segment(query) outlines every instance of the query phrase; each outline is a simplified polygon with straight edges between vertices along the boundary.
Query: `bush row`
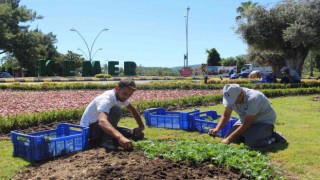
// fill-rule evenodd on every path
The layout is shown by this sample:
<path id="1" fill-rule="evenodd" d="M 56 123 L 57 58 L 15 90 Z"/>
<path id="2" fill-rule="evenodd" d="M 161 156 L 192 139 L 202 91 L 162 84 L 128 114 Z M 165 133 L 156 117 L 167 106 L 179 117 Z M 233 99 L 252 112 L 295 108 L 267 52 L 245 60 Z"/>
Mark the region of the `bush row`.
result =
<path id="1" fill-rule="evenodd" d="M 49 124 L 47 123 L 66 121 L 74 119 L 80 119 L 85 108 L 79 108 L 81 109 L 57 110 L 48 112 L 44 112 L 27 114 L 15 115 L 11 115 L 4 117 L 0 116 L 0 133 L 7 133 L 12 130 L 19 129 L 23 129 L 27 128 L 31 126 L 36 126 L 40 124 Z M 221 94 L 211 94 L 213 95 L 194 96 L 176 99 L 164 100 L 150 100 L 138 102 L 133 104 L 141 114 L 146 109 L 156 107 L 162 107 L 166 108 L 170 110 L 186 108 L 191 107 L 212 105 L 216 104 L 221 103 L 223 98 Z M 296 89 L 284 89 L 262 90 L 262 92 L 268 97 L 290 96 L 292 95 L 315 94 L 320 93 L 320 88 L 300 88 Z M 124 114 L 129 114 L 125 110 Z"/>
<path id="2" fill-rule="evenodd" d="M 97 74 L 96 73 L 95 78 L 111 78 L 112 76 L 108 74 Z"/>
<path id="3" fill-rule="evenodd" d="M 96 89 L 110 89 L 114 87 L 116 83 L 107 84 L 89 83 L 57 83 L 43 82 L 45 83 L 33 84 L 23 84 L 19 83 L 5 84 L 0 84 L 0 89 L 24 90 L 61 90 Z M 186 81 L 180 82 L 155 82 L 143 84 L 137 84 L 137 88 L 140 90 L 161 90 L 178 89 L 182 89 L 186 90 L 191 89 L 222 89 L 224 85 L 223 83 L 211 84 L 204 84 L 200 83 L 196 84 Z M 241 86 L 256 89 L 276 89 L 297 88 L 301 88 L 320 87 L 320 81 L 306 81 L 306 82 L 291 84 L 283 84 L 277 83 L 267 84 L 269 83 L 262 84 L 242 83 L 238 82 Z"/>

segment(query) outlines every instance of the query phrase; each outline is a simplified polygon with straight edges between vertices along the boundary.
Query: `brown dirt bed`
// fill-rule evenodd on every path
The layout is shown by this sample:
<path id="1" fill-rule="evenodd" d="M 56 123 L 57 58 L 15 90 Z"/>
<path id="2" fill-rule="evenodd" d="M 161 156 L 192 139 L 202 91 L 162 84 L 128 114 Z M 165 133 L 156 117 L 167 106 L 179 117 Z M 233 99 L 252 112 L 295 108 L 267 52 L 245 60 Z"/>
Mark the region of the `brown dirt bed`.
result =
<path id="1" fill-rule="evenodd" d="M 210 166 L 208 162 L 203 163 L 198 165 L 192 162 L 173 162 L 170 160 L 162 158 L 150 159 L 144 155 L 142 151 L 138 150 L 130 152 L 119 151 L 117 152 L 106 152 L 102 147 L 97 149 L 93 149 L 66 156 L 61 157 L 45 162 L 39 163 L 35 163 L 25 169 L 16 175 L 13 179 L 245 179 L 240 175 L 230 170 Z"/>
<path id="2" fill-rule="evenodd" d="M 97 179 L 245 179 L 240 175 L 233 171 L 211 165 L 207 162 L 198 165 L 192 162 L 173 162 L 170 160 L 162 158 L 158 158 L 153 160 L 146 157 L 142 151 L 138 150 L 130 152 L 121 151 L 115 152 L 107 152 L 102 148 L 97 148 L 73 154 L 42 162 L 37 162 L 33 163 L 28 167 L 17 174 L 13 179 Z M 32 132 L 36 132 L 55 128 L 57 123 L 53 123 L 45 125 L 40 125 L 35 127 L 31 127 L 22 131 L 26 133 Z M 0 136 L 0 139 L 7 140 L 9 139 L 9 134 Z M 67 122 L 77 124 L 80 120 L 72 120 Z"/>

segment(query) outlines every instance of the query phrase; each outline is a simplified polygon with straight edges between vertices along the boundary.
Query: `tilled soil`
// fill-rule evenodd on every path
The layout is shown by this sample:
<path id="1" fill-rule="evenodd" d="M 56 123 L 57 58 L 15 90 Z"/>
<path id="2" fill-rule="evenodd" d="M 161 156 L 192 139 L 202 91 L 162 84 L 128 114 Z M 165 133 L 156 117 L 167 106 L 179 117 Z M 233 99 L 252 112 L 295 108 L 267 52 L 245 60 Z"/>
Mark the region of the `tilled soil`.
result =
<path id="1" fill-rule="evenodd" d="M 115 152 L 107 152 L 102 148 L 97 148 L 62 157 L 42 163 L 35 163 L 25 169 L 14 177 L 14 179 L 85 179 L 245 179 L 240 175 L 230 170 L 227 170 L 211 165 L 207 162 L 198 165 L 192 162 L 173 162 L 170 160 L 162 158 L 150 159 L 145 156 L 142 151 L 138 150 L 130 152 L 121 151 Z"/>
<path id="2" fill-rule="evenodd" d="M 17 174 L 13 179 L 49 179 L 53 180 L 58 179 L 135 179 L 246 179 L 235 172 L 223 168 L 219 168 L 207 162 L 198 165 L 192 162 L 173 162 L 170 160 L 162 158 L 150 159 L 144 155 L 143 151 L 137 150 L 130 152 L 123 151 L 111 152 L 107 152 L 102 148 L 97 148 L 69 155 L 60 157 L 43 162 L 33 163 L 28 167 Z M 25 133 L 36 132 L 56 128 L 57 122 L 49 124 L 36 126 L 21 131 Z M 9 139 L 9 134 L 5 135 L 1 134 L 0 139 Z M 71 120 L 66 123 L 70 123 L 77 124 L 80 120 Z"/>

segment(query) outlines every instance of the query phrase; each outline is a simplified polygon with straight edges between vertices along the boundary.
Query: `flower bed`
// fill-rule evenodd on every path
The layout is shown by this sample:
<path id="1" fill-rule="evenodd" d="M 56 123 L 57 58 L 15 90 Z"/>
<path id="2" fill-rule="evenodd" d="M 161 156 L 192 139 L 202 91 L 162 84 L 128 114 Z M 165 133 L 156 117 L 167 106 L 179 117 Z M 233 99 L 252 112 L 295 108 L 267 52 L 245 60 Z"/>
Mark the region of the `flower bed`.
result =
<path id="1" fill-rule="evenodd" d="M 40 112 L 44 112 L 61 109 L 72 109 L 81 108 L 87 105 L 98 95 L 104 92 L 103 90 L 75 90 L 45 91 L 22 91 L 2 90 L 0 93 L 0 98 L 2 103 L 0 105 L 0 115 L 3 116 L 19 114 Z M 189 96 L 194 96 L 210 94 L 217 94 L 221 93 L 221 90 L 157 90 L 139 90 L 130 98 L 132 102 L 137 102 L 147 100 L 164 100 Z"/>

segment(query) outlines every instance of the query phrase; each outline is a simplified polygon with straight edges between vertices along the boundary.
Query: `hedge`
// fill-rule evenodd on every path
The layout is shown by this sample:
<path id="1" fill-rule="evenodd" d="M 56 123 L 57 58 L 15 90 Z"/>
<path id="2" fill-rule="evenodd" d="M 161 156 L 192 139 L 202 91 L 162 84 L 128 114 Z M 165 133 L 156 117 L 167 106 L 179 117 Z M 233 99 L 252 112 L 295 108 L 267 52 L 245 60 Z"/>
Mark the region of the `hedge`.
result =
<path id="1" fill-rule="evenodd" d="M 95 89 L 102 89 L 104 90 L 113 88 L 117 83 L 106 84 L 90 83 L 57 83 L 43 82 L 45 83 L 33 84 L 23 84 L 19 83 L 5 84 L 0 84 L 0 89 L 23 90 L 62 90 Z M 159 90 L 178 89 L 182 89 L 186 90 L 191 89 L 223 89 L 224 83 L 208 84 L 199 83 L 197 84 L 189 82 L 150 82 L 152 83 L 141 84 L 137 84 L 137 88 L 140 90 Z M 301 88 L 320 87 L 320 81 L 304 81 L 306 82 L 292 84 L 268 83 L 262 84 L 242 83 L 238 82 L 241 86 L 256 89 L 274 89 L 297 88 Z M 229 81 L 225 83 L 230 83 Z"/>
<path id="2" fill-rule="evenodd" d="M 0 115 L 0 133 L 8 133 L 12 130 L 19 129 L 23 129 L 27 128 L 31 126 L 36 126 L 40 124 L 49 124 L 47 123 L 66 121 L 73 119 L 80 119 L 85 108 L 78 108 L 80 109 L 56 110 L 48 112 L 33 113 L 29 114 L 11 115 L 4 117 Z M 186 108 L 188 107 L 205 106 L 217 104 L 222 102 L 222 94 L 211 94 L 213 95 L 192 96 L 183 98 L 166 100 L 150 100 L 133 103 L 137 110 L 141 113 L 146 109 L 156 107 L 163 107 L 169 109 L 169 110 Z M 296 95 L 311 94 L 316 94 L 320 93 L 320 88 L 300 88 L 296 89 L 283 89 L 261 90 L 267 97 L 275 97 Z M 128 114 L 128 111 L 123 113 Z"/>

